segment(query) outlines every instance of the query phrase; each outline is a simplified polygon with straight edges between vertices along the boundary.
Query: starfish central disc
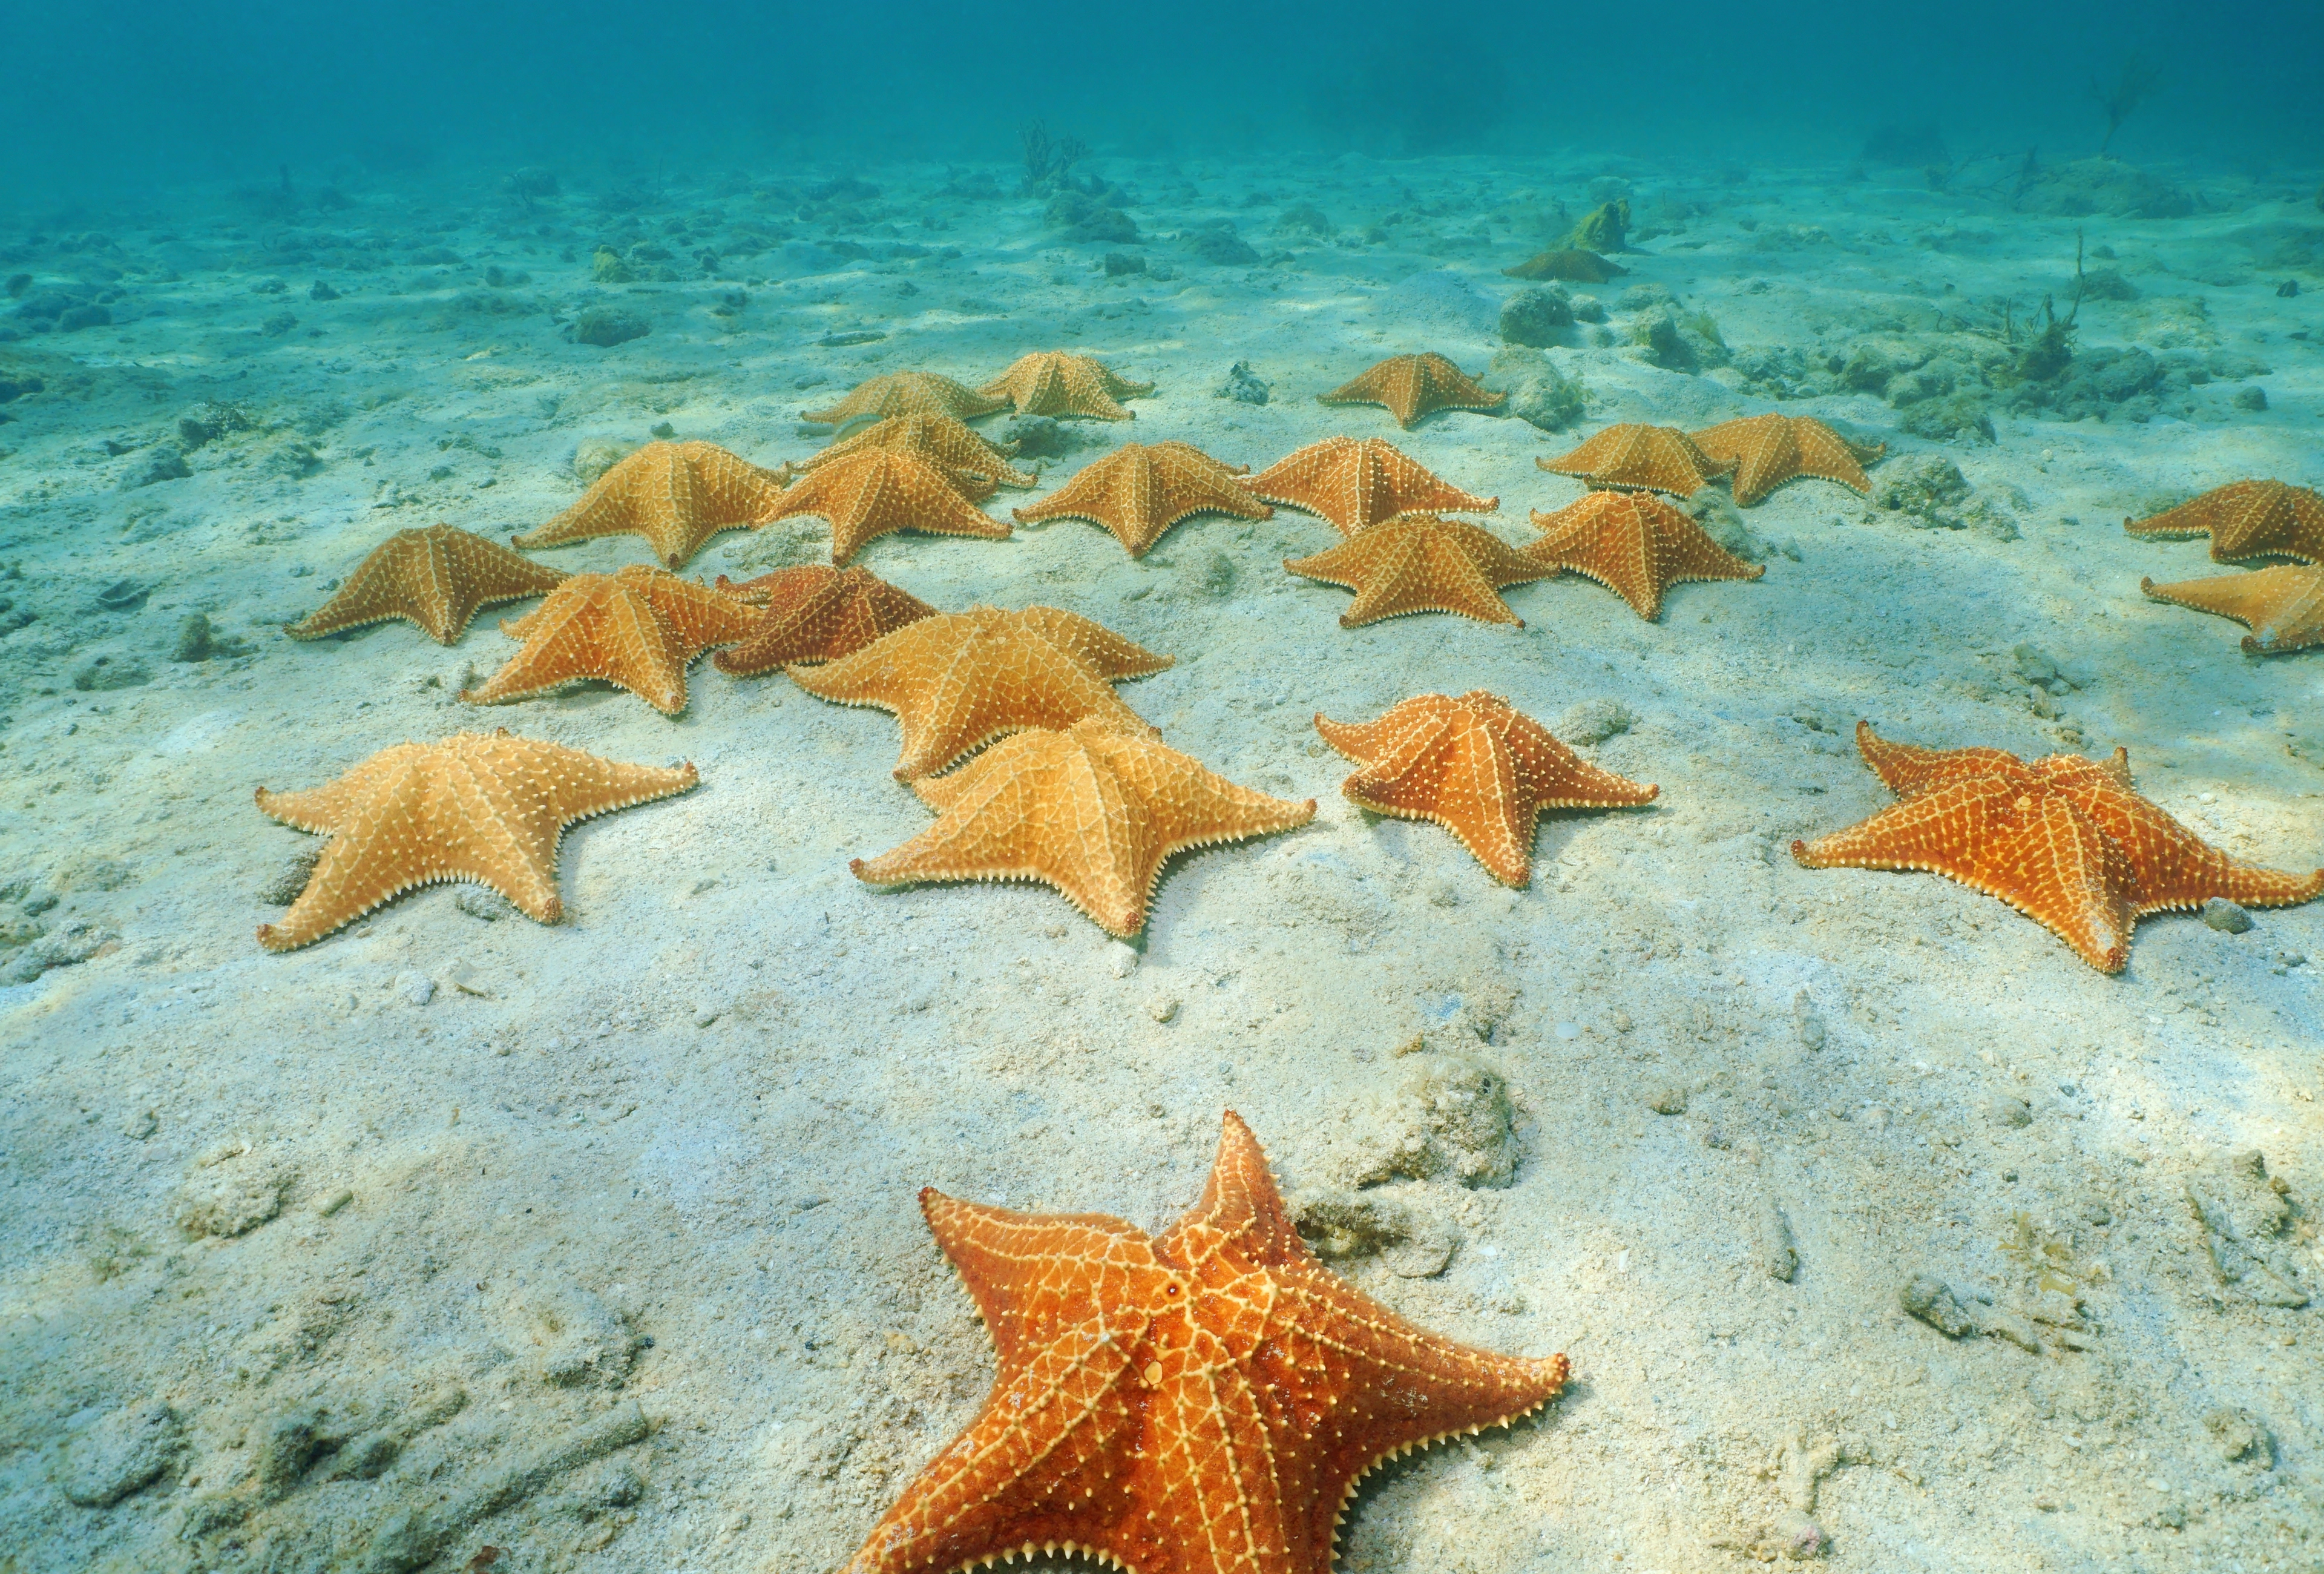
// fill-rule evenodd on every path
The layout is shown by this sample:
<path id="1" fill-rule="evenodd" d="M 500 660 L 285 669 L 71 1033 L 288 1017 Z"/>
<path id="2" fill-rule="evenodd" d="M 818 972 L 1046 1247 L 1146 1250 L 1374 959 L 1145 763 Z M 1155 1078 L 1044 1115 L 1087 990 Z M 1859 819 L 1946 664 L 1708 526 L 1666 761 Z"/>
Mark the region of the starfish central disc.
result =
<path id="1" fill-rule="evenodd" d="M 860 384 L 836 404 L 822 411 L 802 411 L 802 419 L 814 423 L 841 426 L 862 420 L 883 421 L 890 418 L 918 415 L 939 415 L 964 421 L 1005 409 L 1005 402 L 975 392 L 938 374 L 908 371 L 875 376 Z"/>
<path id="2" fill-rule="evenodd" d="M 845 565 L 866 542 L 881 535 L 903 530 L 1006 540 L 1010 525 L 979 510 L 959 489 L 952 475 L 922 454 L 906 449 L 869 448 L 838 458 L 805 474 L 771 505 L 769 522 L 801 515 L 824 518 L 833 526 L 831 561 Z"/>
<path id="3" fill-rule="evenodd" d="M 831 444 L 797 467 L 800 473 L 811 473 L 835 461 L 874 448 L 915 452 L 946 471 L 957 488 L 975 501 L 989 496 L 998 485 L 1026 488 L 1038 485 L 1039 476 L 1018 470 L 1008 462 L 1017 444 L 997 445 L 951 415 L 922 413 L 889 417 Z"/>
<path id="4" fill-rule="evenodd" d="M 1526 549 L 1526 555 L 1541 563 L 1575 571 L 1616 591 L 1646 621 L 1657 620 L 1666 588 L 1674 582 L 1761 579 L 1766 569 L 1729 553 L 1711 540 L 1697 522 L 1662 498 L 1646 494 L 1594 492 L 1554 514 L 1533 513 L 1532 522 L 1545 535 Z"/>
<path id="5" fill-rule="evenodd" d="M 1093 521 L 1110 532 L 1133 557 L 1141 557 L 1172 525 L 1194 514 L 1214 511 L 1250 520 L 1271 517 L 1273 510 L 1252 495 L 1238 479 L 1242 474 L 1189 445 L 1173 440 L 1148 446 L 1129 442 L 1083 469 L 1050 496 L 1011 512 L 1020 524 L 1068 516 Z"/>
<path id="6" fill-rule="evenodd" d="M 1119 403 L 1120 399 L 1151 395 L 1155 384 L 1132 383 L 1090 356 L 1054 351 L 1031 353 L 1019 358 L 1002 375 L 982 388 L 982 393 L 1013 407 L 1019 415 L 1129 420 L 1135 414 Z"/>
<path id="7" fill-rule="evenodd" d="M 1388 520 L 1318 555 L 1284 561 L 1291 573 L 1355 589 L 1357 597 L 1339 621 L 1348 628 L 1411 613 L 1443 612 L 1520 627 L 1524 625 L 1498 593 L 1503 587 L 1555 577 L 1558 565 L 1528 557 L 1478 526 L 1416 512 Z"/>
<path id="8" fill-rule="evenodd" d="M 1325 404 L 1371 403 L 1385 406 L 1402 427 L 1409 428 L 1420 418 L 1439 409 L 1492 410 L 1505 403 L 1508 394 L 1488 391 L 1445 357 L 1431 351 L 1385 359 L 1334 391 L 1317 397 Z"/>
<path id="9" fill-rule="evenodd" d="M 936 614 L 936 609 L 862 569 L 810 564 L 780 570 L 734 585 L 721 575 L 717 587 L 760 609 L 746 638 L 712 658 L 718 669 L 734 676 L 754 674 L 788 664 L 825 662 L 851 655 L 896 629 Z"/>

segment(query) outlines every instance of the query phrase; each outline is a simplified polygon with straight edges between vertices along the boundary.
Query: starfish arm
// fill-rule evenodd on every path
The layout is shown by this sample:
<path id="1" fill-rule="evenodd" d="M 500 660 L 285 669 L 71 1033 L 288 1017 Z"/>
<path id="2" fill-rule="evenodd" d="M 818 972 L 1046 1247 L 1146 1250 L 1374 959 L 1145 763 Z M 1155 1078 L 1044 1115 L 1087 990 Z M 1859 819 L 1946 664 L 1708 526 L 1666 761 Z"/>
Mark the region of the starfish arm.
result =
<path id="1" fill-rule="evenodd" d="M 2243 646 L 2254 653 L 2274 653 L 2303 648 L 2324 641 L 2324 567 L 2280 565 L 2236 575 L 2161 585 L 2143 579 L 2141 588 L 2149 598 L 2175 604 L 2239 621 L 2255 632 Z"/>
<path id="2" fill-rule="evenodd" d="M 2221 897 L 2245 906 L 2267 907 L 2301 904 L 2324 893 L 2324 869 L 2302 875 L 2266 868 L 2236 859 L 2207 843 L 2155 804 L 2132 792 L 2097 764 L 2076 761 L 2087 769 L 2058 771 L 2052 777 L 2057 792 L 2089 817 L 2123 852 L 2135 875 L 2135 910 L 2139 914 L 2198 907 L 2211 897 Z"/>
<path id="3" fill-rule="evenodd" d="M 311 640 L 352 628 L 399 617 L 410 621 L 440 643 L 450 644 L 458 637 L 451 607 L 429 595 L 428 554 L 421 532 L 400 532 L 372 551 L 347 578 L 344 587 L 320 607 L 284 631 L 295 639 Z"/>
<path id="4" fill-rule="evenodd" d="M 301 947 L 339 928 L 415 885 L 456 875 L 485 881 L 480 860 L 465 860 L 456 868 L 429 844 L 425 776 L 415 762 L 408 764 L 392 782 L 375 782 L 362 805 L 327 843 L 303 890 L 279 921 L 260 927 L 257 937 L 267 949 L 280 951 Z M 532 917 L 554 922 L 558 911 L 553 885 L 542 903 L 537 891 L 527 889 L 532 906 L 518 901 L 516 893 L 503 892 Z"/>
<path id="5" fill-rule="evenodd" d="M 1142 818 L 1155 828 L 1151 838 L 1138 848 L 1142 881 L 1138 893 L 1140 914 L 1165 862 L 1179 852 L 1212 844 L 1271 834 L 1308 823 L 1316 812 L 1314 800 L 1286 801 L 1240 786 L 1210 771 L 1186 755 L 1106 727 L 1099 718 L 1076 723 L 1072 735 L 1106 764 L 1125 794 L 1138 801 L 1148 811 Z"/>
<path id="6" fill-rule="evenodd" d="M 1371 723 L 1342 723 L 1331 720 L 1319 712 L 1314 715 L 1314 723 L 1323 740 L 1342 755 L 1360 764 L 1369 764 L 1409 722 L 1397 715 L 1401 705 Z"/>
<path id="7" fill-rule="evenodd" d="M 1859 753 L 1886 786 L 1901 799 L 1907 799 L 1966 780 L 2022 773 L 2026 769 L 2017 757 L 1999 749 L 1975 747 L 1944 750 L 1893 742 L 1878 737 L 1868 720 L 1859 720 L 1855 733 Z"/>
<path id="8" fill-rule="evenodd" d="M 290 792 L 273 792 L 261 786 L 256 792 L 257 807 L 274 819 L 310 833 L 332 833 L 344 829 L 355 809 L 400 773 L 412 769 L 414 760 L 427 753 L 426 745 L 408 743 L 385 749 L 360 763 L 337 778 L 317 788 Z"/>
<path id="9" fill-rule="evenodd" d="M 1160 672 L 1173 666 L 1176 658 L 1150 652 L 1090 618 L 1059 608 L 1033 605 L 1013 615 L 1027 628 L 1070 654 L 1101 678 L 1109 681 Z"/>
<path id="10" fill-rule="evenodd" d="M 1639 551 L 1631 546 L 1596 540 L 1568 539 L 1553 546 L 1554 537 L 1532 545 L 1537 560 L 1589 578 L 1618 594 L 1645 620 L 1657 622 L 1662 606 L 1663 589 L 1647 569 Z"/>
<path id="11" fill-rule="evenodd" d="M 739 599 L 666 574 L 641 580 L 645 596 L 672 635 L 682 658 L 689 661 L 705 650 L 748 638 L 758 620 L 752 607 Z"/>

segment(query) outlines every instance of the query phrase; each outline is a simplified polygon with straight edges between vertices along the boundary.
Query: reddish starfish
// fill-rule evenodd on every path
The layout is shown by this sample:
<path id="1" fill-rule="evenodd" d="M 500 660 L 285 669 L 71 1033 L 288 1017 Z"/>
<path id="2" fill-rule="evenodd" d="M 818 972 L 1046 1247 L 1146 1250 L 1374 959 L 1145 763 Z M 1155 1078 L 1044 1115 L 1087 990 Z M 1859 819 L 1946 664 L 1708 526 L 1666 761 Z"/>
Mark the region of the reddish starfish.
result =
<path id="1" fill-rule="evenodd" d="M 1498 498 L 1471 495 L 1442 480 L 1382 439 L 1334 436 L 1296 450 L 1243 485 L 1252 495 L 1322 516 L 1345 534 L 1353 534 L 1405 512 L 1490 513 L 1498 508 Z"/>
<path id="2" fill-rule="evenodd" d="M 1885 453 L 1885 444 L 1858 449 L 1819 420 L 1770 413 L 1719 424 L 1692 434 L 1693 441 L 1711 460 L 1733 471 L 1731 492 L 1738 507 L 1750 507 L 1794 478 L 1812 477 L 1839 483 L 1864 495 L 1871 488 L 1859 461 Z"/>
<path id="3" fill-rule="evenodd" d="M 1449 612 L 1488 622 L 1524 626 L 1498 592 L 1503 587 L 1555 577 L 1558 565 L 1529 557 L 1475 525 L 1415 512 L 1388 520 L 1318 555 L 1284 562 L 1290 572 L 1354 589 L 1357 597 L 1339 621 L 1347 629 L 1412 612 Z"/>
<path id="4" fill-rule="evenodd" d="M 326 605 L 284 631 L 294 638 L 309 640 L 393 618 L 409 620 L 443 645 L 456 643 L 482 606 L 547 593 L 566 578 L 564 573 L 537 563 L 484 538 L 441 523 L 426 528 L 397 532 L 368 554 Z"/>
<path id="5" fill-rule="evenodd" d="M 1268 518 L 1274 511 L 1252 496 L 1237 479 L 1248 468 L 1231 468 L 1185 442 L 1167 441 L 1149 446 L 1128 443 L 1083 469 L 1052 495 L 1011 512 L 1020 524 L 1065 516 L 1092 521 L 1112 533 L 1132 557 L 1141 557 L 1161 535 L 1180 521 L 1196 513 L 1215 512 L 1247 519 Z"/>
<path id="6" fill-rule="evenodd" d="M 936 609 L 857 566 L 841 569 L 813 564 L 779 570 L 737 585 L 720 575 L 716 588 L 761 609 L 747 638 L 713 656 L 714 665 L 731 675 L 753 675 L 782 665 L 822 663 L 845 657 L 906 625 L 935 615 Z"/>
<path id="7" fill-rule="evenodd" d="M 1409 428 L 1424 415 L 1440 409 L 1495 410 L 1508 399 L 1508 394 L 1489 392 L 1442 355 L 1427 352 L 1385 359 L 1335 391 L 1317 397 L 1324 403 L 1374 403 L 1387 407 L 1401 427 Z"/>
<path id="8" fill-rule="evenodd" d="M 1514 887 L 1528 883 L 1536 819 L 1545 810 L 1641 806 L 1658 796 L 1657 786 L 1633 782 L 1583 761 L 1538 723 L 1489 692 L 1475 690 L 1457 699 L 1429 693 L 1403 700 L 1370 724 L 1336 723 L 1317 713 L 1314 723 L 1325 741 L 1360 767 L 1342 783 L 1345 797 L 1376 813 L 1435 821 L 1452 832 L 1497 879 Z"/>
<path id="9" fill-rule="evenodd" d="M 1544 564 L 1576 571 L 1615 590 L 1646 620 L 1657 620 L 1666 587 L 1677 582 L 1762 578 L 1765 567 L 1745 561 L 1718 546 L 1695 521 L 1662 498 L 1644 494 L 1594 492 L 1554 514 L 1533 513 L 1532 522 L 1545 535 L 1526 549 L 1526 555 Z"/>
<path id="10" fill-rule="evenodd" d="M 1994 748 L 1933 749 L 1888 743 L 1859 721 L 1856 738 L 1866 761 L 1899 800 L 1855 827 L 1791 848 L 1803 866 L 1933 871 L 2004 901 L 2059 935 L 2091 965 L 2111 974 L 2126 967 L 2133 925 L 2154 912 L 2194 908 L 2213 896 L 2262 907 L 2301 903 L 2324 893 L 2324 868 L 2306 877 L 2247 865 L 2209 846 L 2134 790 L 2126 750 L 2100 764 L 2075 755 L 2051 755 L 2030 764 Z"/>
<path id="11" fill-rule="evenodd" d="M 2211 539 L 2210 557 L 2217 561 L 2235 561 L 2260 556 L 2282 556 L 2310 563 L 2324 562 L 2324 495 L 2273 480 L 2246 480 L 2226 485 L 2144 521 L 2124 520 L 2126 532 L 2136 536 L 2174 539 L 2209 534 Z"/>
<path id="12" fill-rule="evenodd" d="M 1329 1574 L 1339 1523 L 1359 1479 L 1391 1455 L 1515 1420 L 1556 1397 L 1569 1375 L 1565 1356 L 1523 1360 L 1460 1345 L 1410 1324 L 1322 1267 L 1295 1230 L 1255 1137 L 1228 1111 L 1214 1168 L 1197 1207 L 1159 1237 L 1102 1215 L 1021 1215 L 923 1190 L 920 1200 L 931 1231 L 960 1273 L 994 1342 L 1000 1369 L 984 1411 L 910 1484 L 843 1574 L 944 1574 L 1043 1549 L 1075 1551 L 1137 1574 Z"/>
<path id="13" fill-rule="evenodd" d="M 710 539 L 721 531 L 764 523 L 773 516 L 768 512 L 783 491 L 779 477 L 707 441 L 649 443 L 608 469 L 575 505 L 534 532 L 512 537 L 514 546 L 538 548 L 615 533 L 641 534 L 669 569 L 678 569 Z"/>
<path id="14" fill-rule="evenodd" d="M 1536 458 L 1539 468 L 1583 479 L 1593 487 L 1659 491 L 1690 495 L 1729 468 L 1711 457 L 1679 429 L 1623 422 L 1605 429 L 1566 455 L 1554 459 Z"/>

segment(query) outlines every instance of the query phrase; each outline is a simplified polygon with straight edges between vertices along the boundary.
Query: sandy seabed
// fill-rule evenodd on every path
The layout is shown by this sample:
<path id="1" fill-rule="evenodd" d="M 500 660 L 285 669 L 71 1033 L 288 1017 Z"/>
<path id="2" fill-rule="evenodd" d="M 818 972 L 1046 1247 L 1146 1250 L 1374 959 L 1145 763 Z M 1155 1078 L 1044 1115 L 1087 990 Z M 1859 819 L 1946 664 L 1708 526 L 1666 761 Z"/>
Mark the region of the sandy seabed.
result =
<path id="1" fill-rule="evenodd" d="M 23 273 L 0 347 L 0 1570 L 477 1568 L 830 1569 L 984 1397 L 990 1346 L 916 1211 L 916 1190 L 1164 1225 L 1196 1198 L 1226 1106 L 1247 1117 L 1339 1270 L 1412 1319 L 1497 1350 L 1572 1356 L 1577 1380 L 1550 1412 L 1371 1477 L 1342 1538 L 1348 1570 L 1714 1569 L 1800 1555 L 1857 1569 L 2252 1569 L 2324 1567 L 2324 1331 L 2317 1322 L 2324 906 L 2259 913 L 2245 933 L 2156 918 L 2111 979 L 1997 902 L 1934 876 L 1799 869 L 1786 850 L 1889 801 L 1848 741 L 1859 717 L 1904 742 L 2129 753 L 2144 793 L 2237 856 L 2298 870 L 2324 861 L 2324 655 L 2245 658 L 2233 625 L 2141 598 L 2137 583 L 2213 573 L 2201 543 L 2126 540 L 2120 521 L 2246 475 L 2316 483 L 2317 310 L 2324 216 L 2272 184 L 2179 172 L 2186 217 L 2039 216 L 1999 191 L 1929 191 L 1916 171 L 1667 166 L 1572 157 L 1102 165 L 1135 228 L 1000 171 L 871 167 L 656 186 L 441 175 L 28 217 L 0 227 L 0 273 Z M 675 721 L 604 685 L 484 711 L 454 698 L 512 652 L 491 609 L 449 650 L 401 623 L 308 645 L 280 634 L 390 531 L 441 521 L 503 538 L 564 508 L 592 445 L 703 437 L 770 466 L 821 445 L 798 416 L 877 372 L 925 368 L 978 384 L 1023 351 L 1065 347 L 1157 384 L 1130 423 L 982 421 L 1063 477 L 1119 441 L 1180 439 L 1254 468 L 1333 432 L 1386 436 L 1453 484 L 1500 497 L 1499 535 L 1582 492 L 1531 463 L 1617 420 L 1696 426 L 1776 408 L 1890 444 L 1868 497 L 1804 481 L 1740 514 L 1714 488 L 1704 518 L 1765 579 L 1676 588 L 1658 625 L 1577 577 L 1510 589 L 1522 630 L 1434 616 L 1341 630 L 1347 594 L 1281 570 L 1337 538 L 1307 514 L 1182 523 L 1139 561 L 1085 523 L 1020 527 L 1007 542 L 891 534 L 858 560 L 937 606 L 1062 605 L 1177 661 L 1120 691 L 1168 741 L 1237 782 L 1322 805 L 1307 828 L 1176 860 L 1137 943 L 1113 941 L 1045 885 L 866 888 L 846 868 L 917 833 L 929 811 L 892 780 L 894 722 L 702 666 Z M 252 789 L 314 786 L 391 744 L 491 724 L 636 763 L 695 762 L 698 790 L 576 827 L 563 845 L 564 923 L 542 928 L 460 886 L 432 886 L 287 957 L 254 942 L 306 838 L 258 814 Z M 1360 812 L 1308 718 L 1368 719 L 1411 693 L 1489 689 L 1662 797 L 1646 811 L 1544 819 L 1528 888 L 1500 887 L 1442 829 Z M 1577 317 L 1545 349 L 1502 343 L 1508 267 L 1617 197 L 1634 209 L 1624 278 L 1565 289 Z M 1314 400 L 1381 356 L 1425 348 L 1465 367 L 1563 426 L 1448 412 L 1400 433 L 1383 411 Z M 2077 231 L 2087 249 L 2077 371 L 2028 398 L 1996 332 L 2073 294 Z M 817 557 L 821 524 L 721 535 L 687 572 L 742 574 Z M 647 560 L 622 536 L 540 555 L 572 570 Z M 574 340 L 590 312 L 650 330 L 606 347 Z"/>

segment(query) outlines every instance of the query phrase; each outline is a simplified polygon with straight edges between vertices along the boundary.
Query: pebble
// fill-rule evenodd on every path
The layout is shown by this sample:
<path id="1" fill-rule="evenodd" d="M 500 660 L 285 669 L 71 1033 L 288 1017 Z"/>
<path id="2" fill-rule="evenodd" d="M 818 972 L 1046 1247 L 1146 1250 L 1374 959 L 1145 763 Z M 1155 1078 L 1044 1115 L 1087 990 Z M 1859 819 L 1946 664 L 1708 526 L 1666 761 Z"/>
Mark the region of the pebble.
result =
<path id="1" fill-rule="evenodd" d="M 176 1219 L 180 1228 L 192 1236 L 227 1239 L 241 1236 L 278 1217 L 292 1176 L 274 1163 L 253 1153 L 246 1143 L 234 1142 L 214 1147 L 197 1158 L 180 1192 Z"/>
<path id="2" fill-rule="evenodd" d="M 1769 1278 L 1784 1282 L 1793 1282 L 1797 1271 L 1798 1260 L 1795 1244 L 1786 1216 L 1772 1199 L 1763 1199 L 1758 1210 L 1757 1231 L 1760 1264 Z"/>
<path id="3" fill-rule="evenodd" d="M 134 1141 L 143 1141 L 152 1136 L 158 1128 L 158 1113 L 150 1108 L 133 1113 L 124 1121 L 121 1130 L 123 1136 Z"/>
<path id="4" fill-rule="evenodd" d="M 89 1425 L 67 1449 L 63 1490 L 67 1499 L 82 1507 L 107 1508 L 154 1482 L 168 1469 L 184 1445 L 179 1419 L 165 1403 L 147 1402 L 115 1410 Z"/>
<path id="5" fill-rule="evenodd" d="M 1554 729 L 1555 736 L 1570 745 L 1588 745 L 1604 742 L 1607 738 L 1628 732 L 1637 718 L 1628 708 L 1611 699 L 1599 699 L 1578 702 L 1564 712 Z"/>
<path id="6" fill-rule="evenodd" d="M 455 906 L 462 912 L 479 921 L 490 922 L 520 915 L 520 910 L 498 893 L 485 887 L 470 884 L 463 885 L 455 900 Z"/>
<path id="7" fill-rule="evenodd" d="M 1108 965 L 1111 976 L 1117 979 L 1128 977 L 1139 967 L 1139 958 L 1136 949 L 1126 943 L 1116 941 L 1108 946 Z"/>
<path id="8" fill-rule="evenodd" d="M 1158 1023 L 1167 1024 L 1175 1020 L 1179 1013 L 1181 1003 L 1176 997 L 1157 995 L 1148 1005 L 1148 1014 Z"/>
<path id="9" fill-rule="evenodd" d="M 1899 1304 L 1906 1313 L 1930 1326 L 1948 1338 L 1957 1339 L 1977 1331 L 1977 1323 L 1945 1282 L 1925 1274 L 1914 1274 L 1899 1291 Z"/>
<path id="10" fill-rule="evenodd" d="M 393 986 L 395 995 L 414 1007 L 423 1007 L 429 1004 L 438 990 L 434 979 L 415 971 L 405 971 L 396 977 Z"/>
<path id="11" fill-rule="evenodd" d="M 2216 931 L 2239 935 L 2254 928 L 2254 921 L 2247 912 L 2239 905 L 2224 898 L 2215 897 L 2205 901 L 2200 912 L 2202 921 Z"/>
<path id="12" fill-rule="evenodd" d="M 1647 1100 L 1648 1107 L 1658 1115 L 1672 1116 L 1684 1114 L 1688 1106 L 1688 1091 L 1683 1085 L 1660 1088 L 1649 1095 Z"/>
<path id="13" fill-rule="evenodd" d="M 326 844 L 318 839 L 290 853 L 256 885 L 254 893 L 257 900 L 272 906 L 284 907 L 293 903 L 304 889 Z"/>

